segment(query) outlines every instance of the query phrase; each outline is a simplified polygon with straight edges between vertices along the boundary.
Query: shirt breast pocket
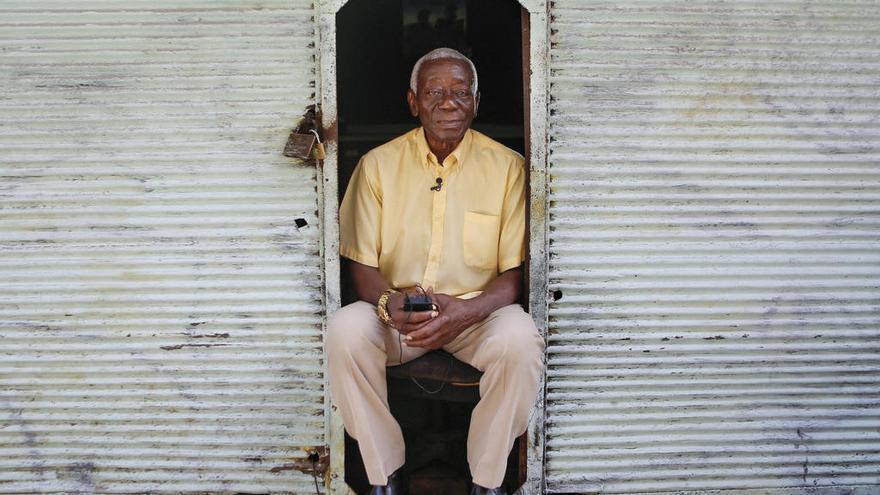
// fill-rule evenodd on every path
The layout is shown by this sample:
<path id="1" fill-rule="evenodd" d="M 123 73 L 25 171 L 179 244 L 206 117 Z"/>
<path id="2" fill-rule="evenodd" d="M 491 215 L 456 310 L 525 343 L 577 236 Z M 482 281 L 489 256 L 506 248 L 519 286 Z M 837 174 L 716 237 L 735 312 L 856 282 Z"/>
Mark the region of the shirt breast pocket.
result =
<path id="1" fill-rule="evenodd" d="M 497 269 L 498 246 L 500 229 L 500 220 L 499 216 L 466 211 L 464 215 L 463 236 L 463 248 L 464 262 L 469 266 L 486 270 Z"/>

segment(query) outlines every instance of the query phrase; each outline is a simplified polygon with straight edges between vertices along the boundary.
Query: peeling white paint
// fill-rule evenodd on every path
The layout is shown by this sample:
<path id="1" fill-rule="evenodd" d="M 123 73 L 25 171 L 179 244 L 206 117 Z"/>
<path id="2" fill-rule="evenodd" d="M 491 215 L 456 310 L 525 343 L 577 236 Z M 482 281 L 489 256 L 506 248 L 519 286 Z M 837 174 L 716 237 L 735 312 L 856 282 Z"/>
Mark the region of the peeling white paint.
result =
<path id="1" fill-rule="evenodd" d="M 880 256 L 880 92 L 880 5 L 876 2 L 699 2 L 665 1 L 621 2 L 557 0 L 551 9 L 550 226 L 550 289 L 562 298 L 550 305 L 546 422 L 547 487 L 550 493 L 712 493 L 717 489 L 766 494 L 821 493 L 875 493 L 880 482 L 880 351 Z"/>
<path id="2" fill-rule="evenodd" d="M 224 1 L 166 0 L 159 2 L 37 0 L 23 3 L 0 0 L 0 275 L 0 493 L 181 493 L 314 493 L 313 476 L 295 469 L 311 450 L 326 444 L 321 339 L 322 283 L 315 165 L 291 160 L 280 155 L 288 132 L 315 97 L 313 9 L 310 1 Z"/>

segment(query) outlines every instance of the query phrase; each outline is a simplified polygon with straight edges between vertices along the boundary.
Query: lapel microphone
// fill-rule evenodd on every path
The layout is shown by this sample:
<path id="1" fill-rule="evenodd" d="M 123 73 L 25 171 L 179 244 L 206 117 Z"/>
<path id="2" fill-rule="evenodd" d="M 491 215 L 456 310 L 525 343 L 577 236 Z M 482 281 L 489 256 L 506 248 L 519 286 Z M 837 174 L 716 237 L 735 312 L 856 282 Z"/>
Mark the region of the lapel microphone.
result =
<path id="1" fill-rule="evenodd" d="M 443 183 L 443 179 L 439 177 L 437 178 L 436 179 L 436 185 L 430 188 L 430 190 L 439 192 L 441 190 Z"/>

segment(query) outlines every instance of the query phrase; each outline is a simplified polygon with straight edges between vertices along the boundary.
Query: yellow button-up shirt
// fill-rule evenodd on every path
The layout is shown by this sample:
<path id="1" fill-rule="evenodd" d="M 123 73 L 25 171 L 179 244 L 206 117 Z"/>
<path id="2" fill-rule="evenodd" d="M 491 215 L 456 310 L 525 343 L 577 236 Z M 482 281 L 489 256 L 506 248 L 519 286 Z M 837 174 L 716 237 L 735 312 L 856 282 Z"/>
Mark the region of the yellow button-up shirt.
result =
<path id="1" fill-rule="evenodd" d="M 378 268 L 383 277 L 394 287 L 410 287 L 420 284 L 425 288 L 433 287 L 436 292 L 462 297 L 473 297 L 501 272 L 517 267 L 523 262 L 525 250 L 525 174 L 522 156 L 479 132 L 468 130 L 458 147 L 440 165 L 429 148 L 422 129 L 418 128 L 372 150 L 362 157 L 353 174 L 340 209 L 340 254 L 359 263 Z M 442 184 L 439 190 L 432 190 L 440 177 Z"/>

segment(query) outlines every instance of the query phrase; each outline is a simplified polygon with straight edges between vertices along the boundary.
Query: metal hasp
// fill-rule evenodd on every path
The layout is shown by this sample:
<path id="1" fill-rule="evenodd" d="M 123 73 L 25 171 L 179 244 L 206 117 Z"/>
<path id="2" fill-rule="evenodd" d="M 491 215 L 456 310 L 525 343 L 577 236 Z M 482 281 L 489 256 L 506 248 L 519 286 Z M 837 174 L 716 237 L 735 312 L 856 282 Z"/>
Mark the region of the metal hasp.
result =
<path id="1" fill-rule="evenodd" d="M 325 156 L 324 148 L 318 132 L 318 119 L 314 105 L 309 105 L 296 128 L 292 130 L 288 138 L 283 151 L 283 156 L 305 160 L 323 160 Z"/>

